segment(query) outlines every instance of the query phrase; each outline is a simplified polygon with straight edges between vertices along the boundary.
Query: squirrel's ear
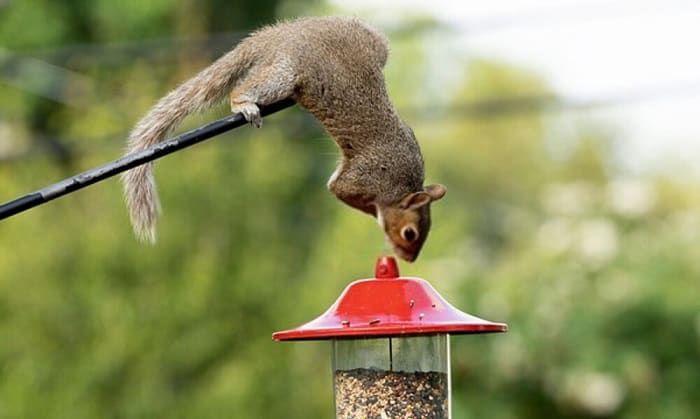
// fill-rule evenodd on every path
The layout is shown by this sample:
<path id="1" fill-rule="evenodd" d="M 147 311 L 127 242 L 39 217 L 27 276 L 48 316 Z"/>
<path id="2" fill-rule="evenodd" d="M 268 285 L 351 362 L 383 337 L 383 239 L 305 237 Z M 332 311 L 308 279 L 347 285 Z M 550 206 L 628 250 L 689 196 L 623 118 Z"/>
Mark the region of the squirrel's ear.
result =
<path id="1" fill-rule="evenodd" d="M 439 184 L 432 184 L 424 187 L 424 191 L 412 193 L 405 196 L 401 201 L 400 206 L 405 209 L 416 209 L 426 205 L 433 201 L 441 199 L 446 194 L 446 186 Z"/>
<path id="2" fill-rule="evenodd" d="M 424 187 L 425 193 L 429 195 L 432 201 L 440 200 L 446 193 L 446 187 L 441 184 L 431 184 L 433 185 L 428 185 Z"/>
<path id="3" fill-rule="evenodd" d="M 428 204 L 431 202 L 431 198 L 429 194 L 423 191 L 412 193 L 407 195 L 401 200 L 400 207 L 404 209 L 416 209 Z"/>

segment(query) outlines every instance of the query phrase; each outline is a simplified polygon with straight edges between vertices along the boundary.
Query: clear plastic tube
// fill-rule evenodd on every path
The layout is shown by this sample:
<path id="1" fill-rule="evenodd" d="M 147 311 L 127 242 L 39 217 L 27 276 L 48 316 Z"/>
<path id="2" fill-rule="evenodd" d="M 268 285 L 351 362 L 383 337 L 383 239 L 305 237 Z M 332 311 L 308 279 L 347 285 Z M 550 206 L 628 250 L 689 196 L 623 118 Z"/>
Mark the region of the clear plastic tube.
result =
<path id="1" fill-rule="evenodd" d="M 345 419 L 361 417 L 382 419 L 387 418 L 426 418 L 447 419 L 451 417 L 450 394 L 450 358 L 448 333 L 422 336 L 348 339 L 333 339 L 333 363 L 336 418 Z"/>

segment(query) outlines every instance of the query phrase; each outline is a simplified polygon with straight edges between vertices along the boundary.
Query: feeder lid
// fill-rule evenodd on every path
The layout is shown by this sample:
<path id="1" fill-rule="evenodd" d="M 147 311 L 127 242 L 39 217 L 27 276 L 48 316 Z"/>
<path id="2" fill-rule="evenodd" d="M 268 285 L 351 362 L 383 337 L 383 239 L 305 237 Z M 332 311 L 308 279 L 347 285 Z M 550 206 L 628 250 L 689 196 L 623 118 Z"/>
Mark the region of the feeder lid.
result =
<path id="1" fill-rule="evenodd" d="M 507 331 L 507 325 L 503 323 L 494 323 L 465 313 L 455 308 L 442 298 L 428 282 L 419 278 L 400 278 L 396 261 L 393 257 L 380 257 L 377 262 L 375 274 L 376 278 L 355 281 L 348 286 L 333 305 L 321 316 L 297 328 L 273 333 L 272 338 L 277 341 L 294 340 L 315 340 L 336 338 L 420 335 L 441 333 L 464 334 L 503 332 Z"/>

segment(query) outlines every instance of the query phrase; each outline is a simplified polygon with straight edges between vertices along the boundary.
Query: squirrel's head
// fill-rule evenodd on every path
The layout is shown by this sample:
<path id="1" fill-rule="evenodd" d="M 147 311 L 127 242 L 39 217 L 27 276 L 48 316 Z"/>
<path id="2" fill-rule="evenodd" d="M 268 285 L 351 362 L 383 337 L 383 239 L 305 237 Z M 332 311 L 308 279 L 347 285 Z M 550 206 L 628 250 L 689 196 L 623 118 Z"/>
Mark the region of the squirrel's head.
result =
<path id="1" fill-rule="evenodd" d="M 429 233 L 431 223 L 430 216 L 430 203 L 440 199 L 447 193 L 445 186 L 438 184 L 425 186 L 423 191 L 416 192 L 405 195 L 398 203 L 377 208 L 377 215 L 380 226 L 384 229 L 387 239 L 391 244 L 395 253 L 402 259 L 412 262 L 416 259 Z"/>

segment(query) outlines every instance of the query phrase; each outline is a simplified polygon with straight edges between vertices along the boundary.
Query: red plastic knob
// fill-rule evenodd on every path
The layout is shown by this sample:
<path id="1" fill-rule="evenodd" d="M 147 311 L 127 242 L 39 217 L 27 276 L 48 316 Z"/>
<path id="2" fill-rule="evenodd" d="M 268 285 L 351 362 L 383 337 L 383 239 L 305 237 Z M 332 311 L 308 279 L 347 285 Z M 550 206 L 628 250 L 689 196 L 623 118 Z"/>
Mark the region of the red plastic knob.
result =
<path id="1" fill-rule="evenodd" d="M 386 256 L 378 258 L 375 270 L 375 277 L 378 279 L 390 279 L 399 277 L 399 273 L 397 263 L 395 258 L 390 256 Z"/>

